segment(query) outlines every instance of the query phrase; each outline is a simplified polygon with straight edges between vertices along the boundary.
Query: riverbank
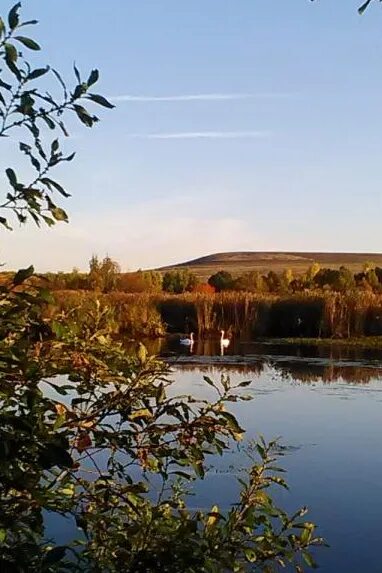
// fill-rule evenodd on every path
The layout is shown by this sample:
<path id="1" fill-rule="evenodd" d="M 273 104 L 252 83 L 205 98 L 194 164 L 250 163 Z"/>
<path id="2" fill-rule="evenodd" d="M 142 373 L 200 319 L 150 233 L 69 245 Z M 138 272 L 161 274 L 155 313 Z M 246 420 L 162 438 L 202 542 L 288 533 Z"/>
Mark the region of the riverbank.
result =
<path id="1" fill-rule="evenodd" d="M 261 344 L 268 345 L 286 346 L 287 345 L 300 346 L 341 347 L 345 347 L 369 349 L 382 349 L 382 336 L 366 336 L 364 337 L 338 338 L 298 338 L 294 337 L 286 338 L 273 338 L 256 341 Z"/>

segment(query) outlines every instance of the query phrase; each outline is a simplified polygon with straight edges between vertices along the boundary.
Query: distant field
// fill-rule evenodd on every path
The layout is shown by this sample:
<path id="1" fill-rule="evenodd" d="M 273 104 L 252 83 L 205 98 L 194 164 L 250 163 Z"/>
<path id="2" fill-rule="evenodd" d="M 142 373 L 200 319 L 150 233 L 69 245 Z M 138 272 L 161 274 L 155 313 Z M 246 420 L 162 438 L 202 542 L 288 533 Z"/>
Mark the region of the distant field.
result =
<path id="1" fill-rule="evenodd" d="M 317 262 L 323 267 L 338 268 L 343 265 L 353 272 L 361 271 L 365 262 L 372 262 L 377 266 L 382 266 L 382 253 L 325 253 L 291 252 L 229 252 L 213 254 L 182 263 L 160 268 L 162 272 L 173 269 L 187 268 L 193 272 L 201 279 L 206 279 L 212 274 L 220 270 L 225 270 L 236 276 L 249 271 L 259 271 L 264 274 L 271 270 L 278 272 L 291 268 L 295 274 L 302 274 L 313 262 Z"/>

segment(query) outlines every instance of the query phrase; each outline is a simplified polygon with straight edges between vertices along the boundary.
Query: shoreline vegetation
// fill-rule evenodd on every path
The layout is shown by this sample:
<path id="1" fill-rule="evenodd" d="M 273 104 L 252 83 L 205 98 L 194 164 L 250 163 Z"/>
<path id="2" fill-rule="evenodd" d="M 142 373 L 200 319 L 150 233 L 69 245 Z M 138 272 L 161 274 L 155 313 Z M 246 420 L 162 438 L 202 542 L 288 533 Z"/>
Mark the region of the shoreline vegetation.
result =
<path id="1" fill-rule="evenodd" d="M 85 324 L 92 309 L 98 305 L 101 313 L 103 326 L 114 335 L 135 338 L 155 338 L 174 334 L 194 332 L 200 337 L 213 336 L 223 328 L 229 336 L 238 339 L 281 344 L 308 345 L 350 345 L 375 348 L 382 347 L 382 295 L 372 292 L 354 291 L 350 293 L 316 292 L 291 295 L 260 294 L 240 292 L 225 292 L 212 294 L 190 293 L 179 295 L 111 292 L 107 294 L 89 291 L 53 291 L 53 300 L 45 306 L 44 317 L 49 320 L 64 317 L 78 327 Z"/>
<path id="2" fill-rule="evenodd" d="M 348 344 L 377 347 L 381 345 L 378 337 L 382 337 L 382 268 L 366 261 L 361 272 L 353 272 L 348 268 L 321 268 L 318 262 L 312 263 L 302 274 L 296 275 L 291 268 L 277 273 L 273 269 L 263 273 L 253 271 L 235 276 L 224 270 L 214 272 L 206 282 L 201 282 L 198 276 L 188 269 L 175 269 L 162 272 L 153 270 L 122 273 L 119 264 L 108 256 L 101 260 L 94 254 L 89 262 L 89 273 L 81 273 L 75 269 L 70 273 L 50 273 L 33 277 L 32 284 L 50 291 L 52 296 L 43 313 L 47 320 L 66 317 L 76 327 L 86 324 L 93 307 L 97 304 L 102 316 L 101 322 L 110 334 L 138 339 L 162 337 L 171 334 L 193 332 L 200 337 L 213 336 L 223 328 L 231 339 L 249 340 L 280 339 L 292 344 L 334 344 Z M 0 284 L 7 284 L 12 278 L 12 273 L 0 273 Z"/>

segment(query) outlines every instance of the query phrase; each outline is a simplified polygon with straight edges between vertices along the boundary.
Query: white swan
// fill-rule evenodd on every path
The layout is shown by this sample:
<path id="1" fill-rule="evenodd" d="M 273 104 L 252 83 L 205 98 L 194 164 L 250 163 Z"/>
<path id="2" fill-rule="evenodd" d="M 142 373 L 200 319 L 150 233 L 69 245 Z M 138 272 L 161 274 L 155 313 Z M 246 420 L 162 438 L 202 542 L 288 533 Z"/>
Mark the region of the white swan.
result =
<path id="1" fill-rule="evenodd" d="M 184 338 L 180 339 L 180 344 L 186 346 L 192 346 L 194 342 L 194 333 L 192 332 L 191 331 L 190 338 Z"/>
<path id="2" fill-rule="evenodd" d="M 229 346 L 230 342 L 230 340 L 229 339 L 224 337 L 225 333 L 225 331 L 223 330 L 221 330 L 221 334 L 220 343 L 223 348 L 227 348 Z"/>

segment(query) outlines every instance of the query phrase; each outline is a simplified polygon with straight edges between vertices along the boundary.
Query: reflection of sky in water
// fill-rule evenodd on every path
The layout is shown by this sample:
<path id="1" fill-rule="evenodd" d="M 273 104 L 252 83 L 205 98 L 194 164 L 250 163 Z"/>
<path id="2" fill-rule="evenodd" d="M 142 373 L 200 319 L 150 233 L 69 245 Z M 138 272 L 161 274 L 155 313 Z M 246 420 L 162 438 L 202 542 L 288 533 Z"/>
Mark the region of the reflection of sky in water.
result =
<path id="1" fill-rule="evenodd" d="M 281 465 L 288 470 L 287 480 L 291 488 L 290 493 L 279 490 L 277 495 L 283 507 L 292 511 L 305 504 L 310 508 L 310 518 L 320 525 L 319 533 L 327 539 L 331 547 L 319 551 L 318 558 L 323 572 L 378 573 L 382 570 L 379 551 L 380 530 L 379 525 L 382 518 L 382 411 L 380 402 L 382 398 L 382 382 L 373 379 L 368 385 L 337 382 L 330 385 L 317 381 L 312 384 L 302 384 L 283 376 L 272 368 L 265 368 L 261 374 L 254 373 L 251 389 L 255 400 L 231 405 L 250 439 L 261 433 L 269 440 L 281 435 L 282 443 L 292 447 L 286 456 L 281 459 Z M 201 505 L 217 501 L 224 508 L 234 499 L 237 487 L 230 474 L 219 470 L 232 464 L 237 472 L 244 463 L 238 454 L 233 454 L 220 461 L 218 471 L 211 472 L 198 489 L 197 499 Z M 196 393 L 201 390 L 200 381 L 205 372 L 196 369 L 185 371 L 180 369 L 175 372 L 179 390 Z M 247 369 L 244 376 L 238 372 L 231 372 L 232 381 L 252 378 Z M 211 377 L 219 377 L 222 369 L 214 366 L 207 374 Z"/>
<path id="2" fill-rule="evenodd" d="M 275 354 L 265 360 L 258 354 L 252 362 L 209 365 L 207 360 L 204 364 L 173 365 L 174 392 L 206 397 L 213 395 L 213 390 L 203 383 L 203 374 L 217 379 L 222 373 L 229 374 L 232 381 L 253 380 L 251 387 L 242 389 L 245 394 L 253 394 L 254 401 L 230 404 L 250 439 L 261 433 L 269 440 L 279 436 L 287 451 L 280 464 L 288 471 L 287 478 L 291 491 L 277 490 L 277 499 L 286 510 L 293 511 L 304 504 L 310 507 L 309 518 L 320 525 L 319 534 L 326 538 L 331 548 L 318 550 L 318 559 L 323 573 L 363 573 L 381 573 L 379 549 L 380 534 L 379 527 L 382 516 L 382 393 L 381 366 L 375 356 L 359 357 L 307 357 L 303 360 L 280 355 Z M 209 507 L 216 502 L 224 510 L 236 499 L 238 490 L 236 478 L 247 461 L 244 455 L 236 449 L 215 461 L 204 481 L 196 485 L 189 504 L 194 507 Z M 61 543 L 67 541 L 70 528 L 66 523 L 55 521 L 52 528 Z"/>

